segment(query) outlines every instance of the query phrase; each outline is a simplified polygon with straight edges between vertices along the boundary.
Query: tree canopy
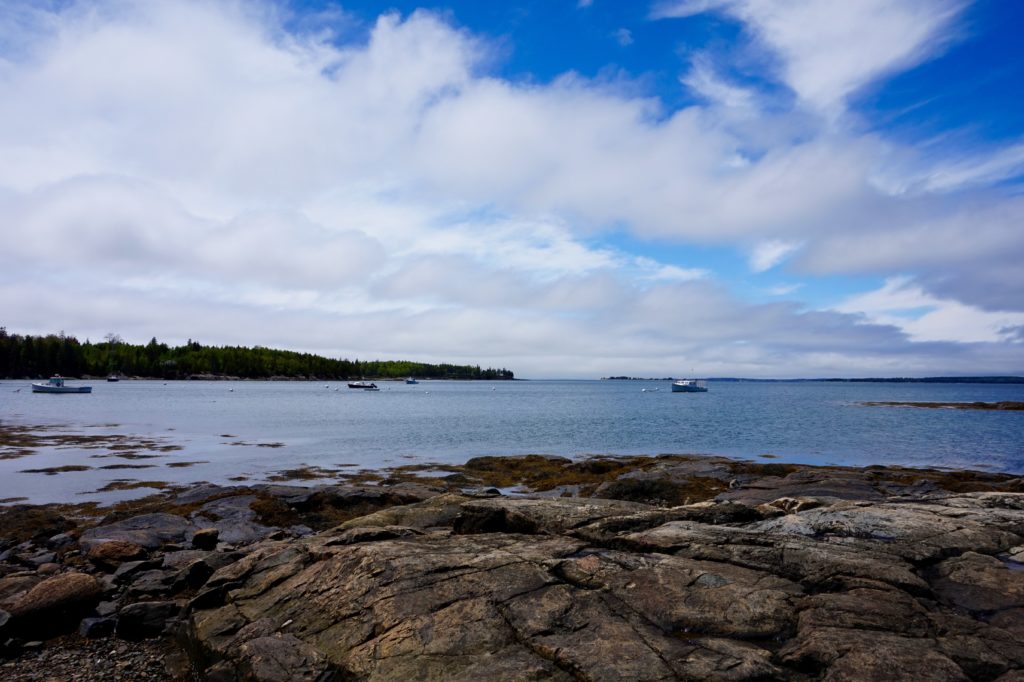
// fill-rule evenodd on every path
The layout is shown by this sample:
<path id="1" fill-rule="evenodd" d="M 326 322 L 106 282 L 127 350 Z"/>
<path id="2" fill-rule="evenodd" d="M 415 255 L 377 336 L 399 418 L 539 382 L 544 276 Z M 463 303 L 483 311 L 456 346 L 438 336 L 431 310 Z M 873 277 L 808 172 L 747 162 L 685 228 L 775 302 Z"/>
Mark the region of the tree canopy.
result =
<path id="1" fill-rule="evenodd" d="M 100 343 L 82 342 L 63 333 L 40 336 L 10 334 L 0 326 L 0 378 L 35 378 L 58 374 L 71 377 L 117 375 L 170 379 L 185 379 L 203 375 L 226 376 L 251 379 L 270 379 L 275 378 L 341 380 L 360 378 L 381 379 L 406 377 L 444 379 L 514 379 L 513 371 L 505 369 L 482 368 L 478 365 L 432 364 L 407 361 L 383 360 L 365 361 L 329 358 L 313 354 L 259 347 L 223 346 L 206 346 L 191 340 L 181 346 L 172 347 L 153 338 L 145 345 L 128 344 L 115 334 L 108 334 Z"/>

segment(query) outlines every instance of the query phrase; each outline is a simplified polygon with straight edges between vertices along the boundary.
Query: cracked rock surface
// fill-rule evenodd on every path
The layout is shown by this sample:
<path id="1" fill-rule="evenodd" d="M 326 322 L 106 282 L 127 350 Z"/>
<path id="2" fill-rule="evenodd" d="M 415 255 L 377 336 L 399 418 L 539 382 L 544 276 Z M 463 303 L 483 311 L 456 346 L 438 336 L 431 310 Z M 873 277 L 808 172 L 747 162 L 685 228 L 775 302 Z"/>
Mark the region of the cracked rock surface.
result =
<path id="1" fill-rule="evenodd" d="M 833 488 L 810 504 L 766 504 L 761 486 L 749 500 L 733 490 L 709 502 L 666 508 L 612 500 L 447 498 L 425 516 L 426 504 L 378 516 L 386 525 L 354 523 L 304 538 L 257 543 L 246 557 L 215 572 L 205 584 L 215 596 L 194 603 L 186 632 L 197 670 L 210 679 L 463 680 L 913 680 L 1022 679 L 1024 668 L 1024 568 L 1015 559 L 1024 543 L 1024 495 L 1015 492 L 930 493 L 852 499 Z M 403 526 L 395 521 L 425 518 L 439 525 Z"/>

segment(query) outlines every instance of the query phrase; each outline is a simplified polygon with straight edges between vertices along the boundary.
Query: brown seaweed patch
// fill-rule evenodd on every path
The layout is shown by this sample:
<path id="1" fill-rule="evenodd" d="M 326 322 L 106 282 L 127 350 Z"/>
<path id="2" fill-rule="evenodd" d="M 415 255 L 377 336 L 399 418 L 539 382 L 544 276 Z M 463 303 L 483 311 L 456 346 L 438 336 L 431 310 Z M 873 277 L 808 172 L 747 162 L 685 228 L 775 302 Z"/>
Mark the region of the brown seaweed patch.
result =
<path id="1" fill-rule="evenodd" d="M 0 460 L 11 460 L 36 454 L 36 451 L 29 449 L 0 449 Z"/>
<path id="2" fill-rule="evenodd" d="M 283 470 L 268 476 L 268 480 L 277 482 L 293 480 L 310 480 L 336 477 L 340 472 L 334 469 L 330 469 L 314 466 L 306 465 L 298 468 Z"/>
<path id="3" fill-rule="evenodd" d="M 239 482 L 244 481 L 250 480 L 251 479 L 247 476 L 242 475 L 231 477 L 228 480 Z"/>
<path id="4" fill-rule="evenodd" d="M 3 528 L 4 540 L 13 544 L 31 540 L 40 541 L 62 532 L 66 532 L 76 527 L 76 522 L 51 507 L 20 505 L 8 509 L 0 510 L 0 528 Z"/>
<path id="5" fill-rule="evenodd" d="M 163 455 L 132 452 L 125 452 L 123 453 L 101 455 L 93 455 L 90 457 L 105 458 L 114 457 L 127 460 L 141 460 L 159 458 L 163 457 Z"/>
<path id="6" fill-rule="evenodd" d="M 286 527 L 302 523 L 302 519 L 295 510 L 278 498 L 263 494 L 258 494 L 256 499 L 248 506 L 255 512 L 260 523 L 270 526 Z"/>
<path id="7" fill-rule="evenodd" d="M 97 468 L 104 470 L 136 469 L 152 468 L 156 466 L 152 464 L 134 464 L 121 463 L 117 464 L 114 464 L 102 466 Z"/>
<path id="8" fill-rule="evenodd" d="M 285 444 L 281 442 L 249 442 L 241 440 L 224 443 L 233 446 L 253 447 L 272 448 L 280 448 L 285 446 Z"/>
<path id="9" fill-rule="evenodd" d="M 164 465 L 171 468 L 184 468 L 189 467 L 200 464 L 205 464 L 210 462 L 208 461 L 185 461 L 181 462 L 169 462 Z"/>
<path id="10" fill-rule="evenodd" d="M 132 490 L 144 488 L 150 488 L 166 490 L 175 488 L 175 486 L 164 481 L 143 481 L 128 479 L 116 479 L 94 492 L 107 492 Z"/>
<path id="11" fill-rule="evenodd" d="M 23 497 L 12 497 L 8 498 L 4 498 L 0 499 L 0 504 L 10 504 L 25 501 L 29 498 Z"/>
<path id="12" fill-rule="evenodd" d="M 20 473 L 40 473 L 48 475 L 55 475 L 59 473 L 84 471 L 91 470 L 92 467 L 84 465 L 63 465 L 63 466 L 34 469 L 21 470 Z"/>

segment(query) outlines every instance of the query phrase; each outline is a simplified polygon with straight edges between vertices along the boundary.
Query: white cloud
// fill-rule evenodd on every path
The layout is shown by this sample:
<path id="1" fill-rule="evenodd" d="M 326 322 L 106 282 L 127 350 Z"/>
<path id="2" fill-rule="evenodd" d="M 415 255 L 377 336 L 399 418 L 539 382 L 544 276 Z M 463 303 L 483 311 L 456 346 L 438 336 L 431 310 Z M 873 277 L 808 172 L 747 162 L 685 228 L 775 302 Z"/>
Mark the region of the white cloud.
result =
<path id="1" fill-rule="evenodd" d="M 943 49 L 949 40 L 948 29 L 965 4 L 964 0 L 858 0 L 854 2 L 836 2 L 832 0 L 678 0 L 656 3 L 651 11 L 654 18 L 683 18 L 710 11 L 725 12 L 739 19 L 771 50 L 782 59 L 781 78 L 810 106 L 831 116 L 841 113 L 847 96 L 879 77 L 910 66 Z"/>
<path id="2" fill-rule="evenodd" d="M 888 279 L 880 289 L 850 297 L 835 307 L 837 311 L 852 314 L 862 314 L 869 323 L 895 326 L 903 330 L 914 342 L 949 341 L 961 343 L 999 342 L 1007 340 L 1007 333 L 1024 325 L 1024 313 L 1001 311 L 986 311 L 954 301 L 941 299 L 927 293 L 907 277 L 893 277 Z"/>
<path id="3" fill-rule="evenodd" d="M 710 102 L 732 110 L 747 113 L 754 113 L 755 101 L 754 94 L 749 90 L 728 83 L 723 80 L 715 73 L 710 58 L 703 53 L 693 58 L 690 71 L 679 79 L 682 83 L 696 93 Z"/>
<path id="4" fill-rule="evenodd" d="M 624 28 L 620 28 L 613 34 L 620 47 L 627 47 L 633 44 L 634 40 L 632 33 L 629 29 Z"/>
<path id="5" fill-rule="evenodd" d="M 768 293 L 774 296 L 787 296 L 803 288 L 804 284 L 802 283 L 793 283 L 791 284 L 781 284 L 767 289 Z"/>
<path id="6" fill-rule="evenodd" d="M 481 73 L 491 56 L 487 45 L 429 13 L 382 16 L 363 43 L 337 45 L 310 28 L 288 34 L 272 5 L 178 0 L 136 4 L 111 1 L 36 9 L 26 3 L 0 23 L 0 239 L 0 309 L 10 330 L 40 333 L 60 328 L 95 339 L 112 330 L 127 338 L 274 345 L 353 357 L 400 357 L 507 365 L 527 376 L 669 373 L 698 363 L 703 374 L 794 375 L 889 367 L 897 356 L 909 372 L 1000 371 L 1024 366 L 1019 343 L 920 344 L 893 326 L 864 324 L 858 313 L 806 313 L 797 301 L 752 306 L 731 295 L 709 265 L 640 258 L 600 241 L 608 225 L 645 237 L 748 249 L 753 270 L 767 270 L 790 258 L 793 268 L 825 273 L 884 270 L 918 273 L 917 286 L 980 295 L 998 270 L 1003 297 L 1024 300 L 1024 276 L 1012 275 L 1021 205 L 1002 196 L 945 194 L 937 205 L 928 190 L 905 196 L 882 190 L 874 180 L 890 158 L 913 156 L 875 138 L 808 123 L 800 112 L 768 116 L 708 63 L 695 62 L 686 82 L 709 102 L 673 112 L 633 91 L 568 75 L 549 84 L 514 83 Z M 745 109 L 742 125 L 721 112 Z M 999 175 L 982 167 L 973 178 Z"/>
<path id="7" fill-rule="evenodd" d="M 749 258 L 749 268 L 755 272 L 763 272 L 778 265 L 800 248 L 801 244 L 777 240 L 768 240 L 757 244 L 752 251 Z"/>

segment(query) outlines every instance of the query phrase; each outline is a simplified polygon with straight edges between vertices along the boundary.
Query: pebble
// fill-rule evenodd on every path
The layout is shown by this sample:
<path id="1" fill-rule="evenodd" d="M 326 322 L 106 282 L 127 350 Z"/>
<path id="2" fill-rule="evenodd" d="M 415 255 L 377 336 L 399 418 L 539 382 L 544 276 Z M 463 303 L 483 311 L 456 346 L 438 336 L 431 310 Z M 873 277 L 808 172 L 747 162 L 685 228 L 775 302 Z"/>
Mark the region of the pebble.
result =
<path id="1" fill-rule="evenodd" d="M 167 642 L 156 640 L 137 642 L 118 642 L 112 646 L 110 640 L 87 640 L 75 634 L 49 641 L 36 650 L 25 650 L 16 658 L 0 665 L 0 679 L 15 681 L 48 682 L 55 679 L 64 682 L 124 682 L 131 681 L 169 682 L 183 678 L 168 671 L 164 661 L 172 651 Z"/>

